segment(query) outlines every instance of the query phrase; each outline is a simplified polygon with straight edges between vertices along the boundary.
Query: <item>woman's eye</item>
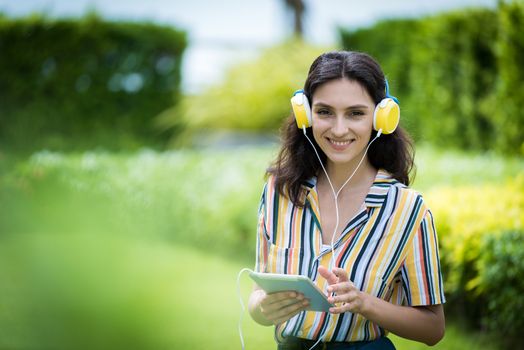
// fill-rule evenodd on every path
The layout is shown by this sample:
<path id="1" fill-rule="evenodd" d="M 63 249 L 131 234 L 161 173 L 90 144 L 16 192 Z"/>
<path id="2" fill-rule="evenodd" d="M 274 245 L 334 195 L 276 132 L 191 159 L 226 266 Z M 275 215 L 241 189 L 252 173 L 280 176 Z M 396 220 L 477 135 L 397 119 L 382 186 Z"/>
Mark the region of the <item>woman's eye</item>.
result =
<path id="1" fill-rule="evenodd" d="M 351 111 L 350 114 L 352 116 L 363 116 L 365 113 L 361 111 L 357 110 L 353 111 Z"/>
<path id="2" fill-rule="evenodd" d="M 329 110 L 325 109 L 319 109 L 321 110 L 317 110 L 317 114 L 322 115 L 328 115 L 330 114 Z"/>

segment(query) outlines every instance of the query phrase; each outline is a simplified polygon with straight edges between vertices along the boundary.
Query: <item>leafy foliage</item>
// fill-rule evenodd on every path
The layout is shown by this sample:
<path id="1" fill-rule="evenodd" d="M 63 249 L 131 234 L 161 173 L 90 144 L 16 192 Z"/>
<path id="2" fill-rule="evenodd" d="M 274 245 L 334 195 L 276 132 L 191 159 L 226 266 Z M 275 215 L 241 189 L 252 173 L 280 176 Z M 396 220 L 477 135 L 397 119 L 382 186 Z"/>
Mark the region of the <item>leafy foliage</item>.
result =
<path id="1" fill-rule="evenodd" d="M 280 45 L 266 49 L 256 60 L 236 65 L 227 72 L 224 82 L 219 85 L 211 87 L 206 91 L 198 95 L 188 96 L 183 97 L 179 104 L 173 108 L 166 111 L 159 116 L 159 124 L 169 128 L 181 124 L 187 127 L 188 135 L 198 130 L 219 130 L 272 131 L 278 129 L 284 119 L 291 111 L 289 100 L 294 91 L 303 87 L 307 72 L 312 61 L 325 50 L 317 47 L 312 47 L 299 40 L 291 40 Z"/>
<path id="2" fill-rule="evenodd" d="M 519 131 L 524 128 L 524 116 L 519 110 L 524 94 L 521 82 L 524 72 L 522 65 L 524 46 L 522 32 L 524 9 L 523 3 L 500 1 L 498 9 L 473 9 L 457 11 L 415 20 L 386 20 L 368 28 L 352 31 L 341 29 L 342 47 L 368 52 L 375 56 L 382 65 L 391 83 L 392 93 L 399 96 L 402 108 L 402 121 L 417 140 L 422 140 L 441 146 L 477 150 L 496 149 L 504 153 L 523 154 L 524 139 Z"/>
<path id="3" fill-rule="evenodd" d="M 497 235 L 487 235 L 483 237 L 482 253 L 478 262 L 480 284 L 484 298 L 487 302 L 486 313 L 482 321 L 488 329 L 501 335 L 502 342 L 509 348 L 519 349 L 521 332 L 524 326 L 524 299 L 522 295 L 524 288 L 524 251 L 523 247 L 524 237 L 524 231 L 521 226 L 520 230 L 509 230 Z"/>
<path id="4" fill-rule="evenodd" d="M 160 153 L 144 150 L 134 155 L 118 155 L 100 152 L 89 152 L 73 155 L 44 151 L 36 153 L 27 161 L 6 167 L 0 179 L 0 194 L 3 199 L 0 205 L 0 232 L 17 233 L 68 233 L 73 234 L 105 231 L 115 235 L 134 236 L 147 239 L 161 239 L 180 243 L 193 244 L 227 254 L 235 254 L 240 248 L 245 249 L 244 256 L 253 253 L 251 234 L 256 221 L 256 208 L 262 186 L 263 176 L 260 170 L 265 168 L 270 152 L 257 150 L 245 150 L 232 156 L 226 151 L 217 151 L 210 155 L 201 151 L 184 151 Z"/>
<path id="5" fill-rule="evenodd" d="M 469 186 L 450 188 L 435 188 L 428 193 L 427 197 L 435 216 L 439 235 L 442 267 L 445 280 L 445 288 L 448 299 L 448 308 L 452 314 L 466 316 L 472 325 L 489 329 L 500 337 L 509 349 L 518 344 L 523 322 L 524 304 L 520 296 L 524 288 L 522 281 L 524 274 L 523 252 L 524 224 L 524 174 L 522 170 L 517 176 L 498 185 Z"/>
<path id="6" fill-rule="evenodd" d="M 79 20 L 69 19 L 52 20 L 37 16 L 18 19 L 0 18 L 0 101 L 0 146 L 11 150 L 28 151 L 43 148 L 62 150 L 102 147 L 116 149 L 129 147 L 133 148 L 144 143 L 154 145 L 162 144 L 166 137 L 153 127 L 152 119 L 160 111 L 176 102 L 176 97 L 179 93 L 181 57 L 187 43 L 185 33 L 172 28 L 146 23 L 107 22 L 92 13 Z"/>
<path id="7" fill-rule="evenodd" d="M 524 139 L 522 135 L 524 128 L 524 113 L 522 113 L 522 104 L 524 100 L 524 87 L 522 83 L 524 79 L 524 69 L 522 63 L 524 59 L 524 37 L 523 33 L 524 23 L 524 2 L 520 1 L 508 2 L 501 1 L 498 15 L 499 33 L 496 45 L 497 67 L 496 91 L 485 107 L 495 121 L 496 143 L 499 148 L 508 152 L 519 152 L 524 155 Z"/>

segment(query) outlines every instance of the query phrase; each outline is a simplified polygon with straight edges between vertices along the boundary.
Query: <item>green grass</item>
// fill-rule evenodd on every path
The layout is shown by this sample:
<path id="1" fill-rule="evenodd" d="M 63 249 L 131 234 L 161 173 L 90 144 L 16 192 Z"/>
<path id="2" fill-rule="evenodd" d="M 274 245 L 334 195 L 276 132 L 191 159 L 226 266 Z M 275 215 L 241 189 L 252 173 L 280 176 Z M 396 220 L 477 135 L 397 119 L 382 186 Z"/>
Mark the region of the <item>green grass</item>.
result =
<path id="1" fill-rule="evenodd" d="M 421 350 L 428 349 L 451 350 L 472 350 L 476 349 L 491 350 L 499 349 L 493 339 L 486 334 L 473 331 L 465 328 L 455 321 L 450 321 L 448 318 L 446 328 L 446 332 L 444 337 L 437 345 L 430 347 L 424 344 L 404 339 L 394 335 L 389 335 L 398 350 Z"/>
<path id="2" fill-rule="evenodd" d="M 0 348 L 48 349 L 58 347 L 62 349 L 225 349 L 238 348 L 240 344 L 237 328 L 240 312 L 240 307 L 236 289 L 236 279 L 240 264 L 187 247 L 169 245 L 161 242 L 145 241 L 127 237 L 105 237 L 101 235 L 47 235 L 4 237 L 0 248 L 0 275 L 9 288 L 4 285 L 0 289 L 2 297 L 0 319 Z M 250 348 L 270 348 L 273 341 L 271 328 L 257 326 L 246 313 L 243 324 L 246 342 Z M 251 287 L 247 277 L 243 275 L 242 286 L 245 298 Z"/>
<path id="3" fill-rule="evenodd" d="M 131 154 L 92 152 L 73 154 L 39 152 L 28 158 L 11 158 L 0 155 L 0 280 L 0 349 L 88 349 L 103 348 L 118 349 L 239 348 L 237 329 L 239 307 L 235 289 L 236 275 L 242 266 L 253 266 L 254 238 L 257 207 L 265 169 L 277 150 L 271 147 L 251 149 L 157 152 L 146 150 Z M 524 171 L 524 160 L 490 155 L 478 155 L 456 152 L 439 152 L 422 147 L 418 153 L 418 175 L 414 186 L 424 192 L 442 186 L 465 186 L 502 181 Z M 485 338 L 458 327 L 458 323 L 449 323 L 445 337 L 436 349 L 491 349 Z M 246 314 L 243 325 L 247 349 L 273 349 L 274 343 L 271 328 L 257 326 Z M 427 346 L 392 337 L 400 349 L 421 349 Z M 242 276 L 242 290 L 245 301 L 251 287 L 248 277 Z"/>
<path id="4" fill-rule="evenodd" d="M 213 230 L 221 231 L 220 241 L 234 242 L 241 236 L 243 240 L 250 239 L 263 180 L 263 172 L 277 151 L 274 147 L 210 151 L 177 151 L 160 153 L 146 150 L 130 154 L 116 154 L 100 152 L 88 152 L 73 154 L 39 152 L 26 159 L 12 159 L 0 156 L 0 193 L 10 205 L 0 204 L 0 228 L 10 232 L 19 230 L 25 232 L 35 229 L 18 213 L 29 210 L 40 221 L 37 230 L 48 229 L 52 232 L 79 230 L 91 231 L 98 226 L 128 234 L 151 235 L 199 243 L 205 238 L 211 247 L 218 243 L 212 239 Z M 423 192 L 441 186 L 478 185 L 484 183 L 499 183 L 520 173 L 524 173 L 524 160 L 515 158 L 505 158 L 491 154 L 481 155 L 456 152 L 439 152 L 424 146 L 417 153 L 417 176 L 413 187 Z M 213 227 L 203 227 L 201 218 L 213 223 Z M 245 214 L 252 211 L 252 216 Z"/>
<path id="5" fill-rule="evenodd" d="M 504 157 L 491 152 L 481 153 L 477 153 L 454 150 L 441 151 L 429 146 L 422 146 L 417 149 L 415 157 L 416 171 L 415 181 L 413 187 L 419 190 L 424 191 L 438 187 L 449 186 L 477 186 L 490 183 L 502 183 L 514 177 L 519 174 L 524 174 L 524 159 L 517 157 Z"/>
<path id="6" fill-rule="evenodd" d="M 100 348 L 123 349 L 224 349 L 241 348 L 237 327 L 240 315 L 240 307 L 236 289 L 236 277 L 243 264 L 193 248 L 166 244 L 162 242 L 125 237 L 111 237 L 94 235 L 51 235 L 4 237 L 0 249 L 0 277 L 11 286 L 10 294 L 5 286 L 0 289 L 2 296 L 2 312 L 0 316 L 0 348 L 32 348 L 89 349 Z M 446 336 L 434 349 L 496 349 L 485 342 L 451 323 L 447 328 Z M 271 327 L 258 326 L 245 312 L 242 326 L 247 349 L 275 349 Z M 398 349 L 426 349 L 425 345 L 391 336 Z M 242 298 L 246 302 L 252 284 L 246 274 L 240 278 Z"/>

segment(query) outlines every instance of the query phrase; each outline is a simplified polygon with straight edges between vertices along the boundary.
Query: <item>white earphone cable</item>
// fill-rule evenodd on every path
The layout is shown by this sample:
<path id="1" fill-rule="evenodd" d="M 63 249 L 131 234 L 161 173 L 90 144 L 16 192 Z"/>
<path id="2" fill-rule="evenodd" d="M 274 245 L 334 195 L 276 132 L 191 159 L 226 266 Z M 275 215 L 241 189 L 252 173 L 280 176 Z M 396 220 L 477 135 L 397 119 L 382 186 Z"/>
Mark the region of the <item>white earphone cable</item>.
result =
<path id="1" fill-rule="evenodd" d="M 334 198 L 335 202 L 336 218 L 336 223 L 334 231 L 331 240 L 331 246 L 330 244 L 332 255 L 331 262 L 331 266 L 334 267 L 334 259 L 335 255 L 334 250 L 334 240 L 338 229 L 340 217 L 339 218 L 338 196 L 342 190 L 346 185 L 352 178 L 361 165 L 366 155 L 368 150 L 371 145 L 382 133 L 382 128 L 378 131 L 376 136 L 368 144 L 365 150 L 364 154 L 361 158 L 357 166 L 351 175 L 347 179 L 341 187 L 336 191 L 325 168 L 317 151 L 315 146 L 306 133 L 306 129 L 303 125 L 303 132 L 305 136 L 311 145 L 314 151 L 331 188 Z"/>
<path id="2" fill-rule="evenodd" d="M 244 268 L 239 271 L 237 278 L 236 285 L 237 289 L 237 293 L 240 303 L 241 307 L 241 311 L 238 324 L 238 328 L 241 344 L 241 346 L 242 350 L 244 350 L 245 346 L 242 329 L 242 323 L 244 314 L 246 309 L 244 304 L 243 301 L 240 288 L 240 280 L 242 273 L 247 272 L 254 272 L 250 269 L 248 268 Z"/>
<path id="3" fill-rule="evenodd" d="M 380 129 L 374 139 L 370 141 L 365 150 L 364 154 L 353 172 L 339 189 L 336 192 L 333 185 L 318 153 L 315 146 L 306 133 L 306 129 L 303 125 L 303 133 L 311 145 L 317 157 L 332 191 L 335 200 L 336 220 L 336 224 L 331 240 L 331 244 L 330 246 L 332 254 L 330 264 L 331 268 L 335 268 L 335 262 L 334 241 L 336 233 L 337 233 L 340 219 L 339 217 L 338 196 L 341 191 L 352 178 L 362 163 L 370 146 L 382 133 L 382 129 Z M 240 287 L 240 279 L 243 272 L 252 272 L 252 270 L 248 268 L 242 268 L 237 275 L 237 293 L 241 307 L 241 311 L 239 319 L 238 328 L 242 350 L 244 350 L 245 346 L 242 329 L 242 323 L 244 314 L 246 309 L 242 297 Z M 309 350 L 314 349 L 323 339 L 326 329 L 322 333 L 317 341 Z"/>
<path id="4" fill-rule="evenodd" d="M 368 150 L 371 145 L 382 133 L 382 128 L 378 131 L 376 136 L 368 144 L 365 150 L 364 154 L 361 158 L 358 164 L 353 172 L 339 189 L 335 191 L 334 187 L 325 168 L 319 155 L 313 143 L 307 135 L 305 126 L 302 127 L 304 135 L 310 143 L 325 174 L 332 191 L 334 198 L 335 203 L 336 219 L 336 223 L 333 234 L 332 233 L 330 248 L 332 253 L 330 263 L 330 267 L 334 269 L 335 265 L 334 240 L 337 233 L 340 219 L 339 213 L 338 200 L 338 196 L 341 191 L 352 178 L 361 165 L 366 155 Z M 319 342 L 321 342 L 327 329 L 327 327 L 322 333 L 317 341 L 309 350 L 311 350 L 317 346 Z"/>

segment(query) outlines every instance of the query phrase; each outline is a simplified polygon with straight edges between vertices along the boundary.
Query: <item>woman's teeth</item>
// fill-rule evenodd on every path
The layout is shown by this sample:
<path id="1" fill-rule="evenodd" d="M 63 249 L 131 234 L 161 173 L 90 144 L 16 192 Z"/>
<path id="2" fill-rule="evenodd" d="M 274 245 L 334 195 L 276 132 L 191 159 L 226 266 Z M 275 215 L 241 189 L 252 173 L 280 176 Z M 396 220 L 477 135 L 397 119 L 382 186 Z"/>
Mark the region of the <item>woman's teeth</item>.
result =
<path id="1" fill-rule="evenodd" d="M 330 139 L 329 141 L 333 144 L 337 146 L 344 146 L 350 144 L 352 140 L 341 141 L 337 141 Z"/>

